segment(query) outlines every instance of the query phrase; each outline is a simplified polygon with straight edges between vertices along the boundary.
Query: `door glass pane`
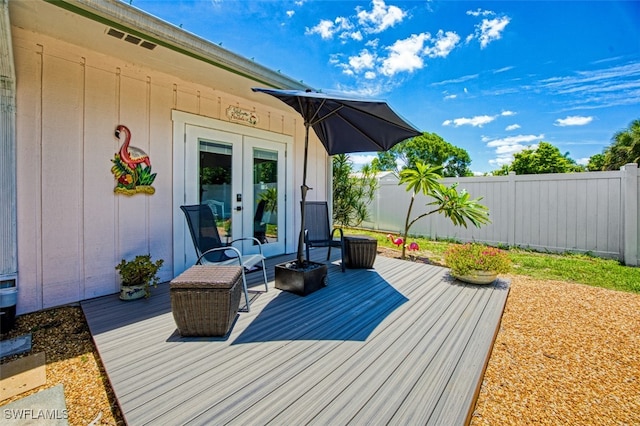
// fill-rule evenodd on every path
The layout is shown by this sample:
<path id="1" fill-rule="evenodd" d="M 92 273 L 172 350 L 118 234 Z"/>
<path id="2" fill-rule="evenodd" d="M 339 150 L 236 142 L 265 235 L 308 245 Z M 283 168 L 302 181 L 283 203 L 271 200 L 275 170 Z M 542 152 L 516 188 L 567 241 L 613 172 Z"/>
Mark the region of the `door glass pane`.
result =
<path id="1" fill-rule="evenodd" d="M 231 210 L 232 206 L 232 146 L 227 144 L 204 141 L 200 140 L 200 162 L 199 167 L 200 185 L 199 189 L 200 197 L 200 204 L 207 204 L 213 212 L 218 229 L 219 234 L 223 241 L 229 242 L 231 240 L 232 218 Z"/>
<path id="2" fill-rule="evenodd" d="M 273 243 L 278 241 L 278 231 L 277 227 L 278 221 L 278 198 L 277 194 L 278 182 L 278 155 L 277 151 L 253 148 L 253 168 L 254 204 L 255 208 L 254 221 L 254 237 L 264 244 L 269 243 Z"/>

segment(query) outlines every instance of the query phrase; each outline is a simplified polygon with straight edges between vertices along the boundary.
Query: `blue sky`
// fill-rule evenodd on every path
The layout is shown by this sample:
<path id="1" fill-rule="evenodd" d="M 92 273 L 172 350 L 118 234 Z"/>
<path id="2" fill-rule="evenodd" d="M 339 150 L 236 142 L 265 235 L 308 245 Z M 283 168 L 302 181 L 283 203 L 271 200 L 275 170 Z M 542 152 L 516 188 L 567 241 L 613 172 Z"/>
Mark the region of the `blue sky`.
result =
<path id="1" fill-rule="evenodd" d="M 342 1 L 132 0 L 132 5 L 243 56 L 321 90 L 336 90 L 387 101 L 401 115 L 421 130 L 439 134 L 447 141 L 468 151 L 472 160 L 471 169 L 476 172 L 489 172 L 512 160 L 512 154 L 541 141 L 549 142 L 581 163 L 610 144 L 612 136 L 640 117 L 640 2 L 636 1 L 396 1 L 392 0 Z M 370 161 L 373 156 L 353 155 L 355 163 Z"/>

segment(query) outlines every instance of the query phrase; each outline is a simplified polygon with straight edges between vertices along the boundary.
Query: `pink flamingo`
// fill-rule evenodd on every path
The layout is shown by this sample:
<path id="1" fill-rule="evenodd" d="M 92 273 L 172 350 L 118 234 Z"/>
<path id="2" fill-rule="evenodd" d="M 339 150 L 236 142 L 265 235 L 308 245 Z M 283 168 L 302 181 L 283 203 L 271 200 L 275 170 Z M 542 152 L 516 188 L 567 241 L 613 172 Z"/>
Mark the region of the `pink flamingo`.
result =
<path id="1" fill-rule="evenodd" d="M 417 251 L 419 250 L 419 246 L 417 242 L 411 242 L 408 247 L 408 250 L 411 251 Z"/>
<path id="2" fill-rule="evenodd" d="M 125 133 L 125 140 L 120 149 L 119 155 L 123 163 L 133 170 L 135 170 L 137 164 L 144 163 L 148 168 L 150 165 L 150 161 L 148 155 L 141 149 L 133 146 L 129 146 L 131 135 L 130 129 L 123 125 L 118 125 L 115 132 L 115 135 L 119 140 L 121 131 Z"/>
<path id="3" fill-rule="evenodd" d="M 393 237 L 393 235 L 389 234 L 386 237 L 390 239 L 392 243 L 398 247 L 400 247 L 404 242 L 404 240 L 403 239 L 399 237 L 397 238 Z"/>

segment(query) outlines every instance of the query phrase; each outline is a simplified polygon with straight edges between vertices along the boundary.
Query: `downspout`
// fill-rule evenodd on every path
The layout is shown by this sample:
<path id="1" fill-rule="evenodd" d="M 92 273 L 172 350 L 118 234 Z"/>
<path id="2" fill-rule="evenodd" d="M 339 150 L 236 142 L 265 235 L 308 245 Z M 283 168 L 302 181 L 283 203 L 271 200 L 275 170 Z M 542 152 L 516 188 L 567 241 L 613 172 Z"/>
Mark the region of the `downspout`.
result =
<path id="1" fill-rule="evenodd" d="M 17 229 L 16 158 L 16 79 L 12 48 L 8 0 L 0 0 L 0 288 L 16 286 L 17 276 Z"/>

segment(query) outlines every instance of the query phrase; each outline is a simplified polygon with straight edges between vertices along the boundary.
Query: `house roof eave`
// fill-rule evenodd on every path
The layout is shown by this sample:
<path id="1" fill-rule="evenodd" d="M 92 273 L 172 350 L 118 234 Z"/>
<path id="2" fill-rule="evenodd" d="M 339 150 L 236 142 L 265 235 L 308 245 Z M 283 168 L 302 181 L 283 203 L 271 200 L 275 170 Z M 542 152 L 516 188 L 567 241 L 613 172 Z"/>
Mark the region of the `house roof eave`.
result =
<path id="1" fill-rule="evenodd" d="M 187 56 L 252 80 L 259 84 L 265 85 L 276 88 L 305 90 L 310 87 L 292 78 L 261 65 L 251 60 L 238 55 L 207 40 L 151 15 L 141 10 L 117 0 L 43 0 L 49 3 L 92 20 L 139 37 L 150 42 Z"/>

